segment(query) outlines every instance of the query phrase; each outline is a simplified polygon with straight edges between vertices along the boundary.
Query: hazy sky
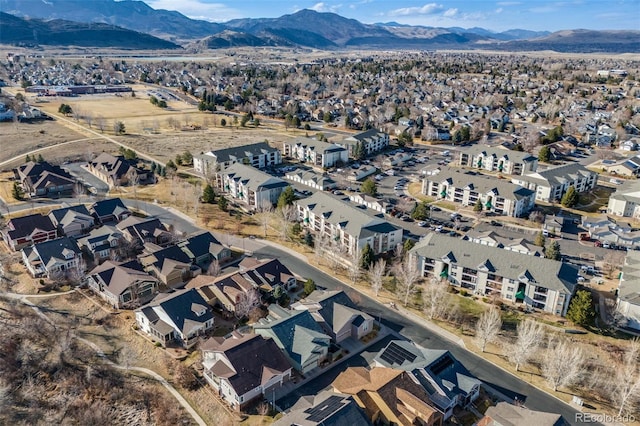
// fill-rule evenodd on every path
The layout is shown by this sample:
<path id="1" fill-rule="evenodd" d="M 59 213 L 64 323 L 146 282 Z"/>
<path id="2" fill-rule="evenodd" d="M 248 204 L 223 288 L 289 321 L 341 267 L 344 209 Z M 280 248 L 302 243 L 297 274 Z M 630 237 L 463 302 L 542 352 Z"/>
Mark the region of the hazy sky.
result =
<path id="1" fill-rule="evenodd" d="M 306 8 L 322 12 L 332 12 L 367 23 L 396 21 L 405 24 L 448 27 L 457 26 L 468 28 L 476 26 L 498 31 L 515 28 L 554 31 L 564 29 L 627 29 L 640 30 L 640 0 L 580 0 L 558 1 L 534 0 L 510 1 L 469 0 L 465 1 L 443 0 L 436 2 L 409 0 L 328 0 L 322 1 L 290 0 L 146 0 L 148 4 L 157 9 L 176 10 L 192 18 L 221 22 L 237 18 L 276 17 Z"/>

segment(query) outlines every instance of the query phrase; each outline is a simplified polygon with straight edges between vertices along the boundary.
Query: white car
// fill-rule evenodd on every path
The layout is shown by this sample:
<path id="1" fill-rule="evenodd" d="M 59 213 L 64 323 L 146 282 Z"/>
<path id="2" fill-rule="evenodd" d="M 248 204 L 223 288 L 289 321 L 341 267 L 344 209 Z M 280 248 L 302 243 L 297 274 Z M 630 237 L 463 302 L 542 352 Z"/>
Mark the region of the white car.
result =
<path id="1" fill-rule="evenodd" d="M 426 227 L 427 226 L 427 222 L 423 221 L 419 221 L 421 222 L 418 222 L 418 226 L 422 227 Z"/>

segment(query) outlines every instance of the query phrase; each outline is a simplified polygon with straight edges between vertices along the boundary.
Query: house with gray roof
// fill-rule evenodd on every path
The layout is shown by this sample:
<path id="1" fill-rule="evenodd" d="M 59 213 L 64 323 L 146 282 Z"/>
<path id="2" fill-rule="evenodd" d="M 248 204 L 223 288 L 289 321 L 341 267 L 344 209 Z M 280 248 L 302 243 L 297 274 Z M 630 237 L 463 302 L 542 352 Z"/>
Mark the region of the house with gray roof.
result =
<path id="1" fill-rule="evenodd" d="M 287 358 L 273 340 L 256 334 L 249 334 L 243 335 L 234 330 L 228 337 L 213 337 L 203 342 L 200 348 L 202 353 L 203 375 L 207 381 L 232 408 L 241 411 L 252 402 L 261 397 L 270 397 L 286 383 L 291 380 L 292 368 Z"/>
<path id="2" fill-rule="evenodd" d="M 616 310 L 619 314 L 621 318 L 620 322 L 622 326 L 630 328 L 637 332 L 640 332 L 640 251 L 627 251 L 621 275 L 620 273 L 619 283 L 617 291 Z"/>
<path id="3" fill-rule="evenodd" d="M 111 154 L 103 152 L 98 157 L 87 163 L 87 170 L 101 180 L 106 183 L 111 187 L 120 186 L 144 184 L 153 180 L 153 175 L 149 170 L 145 170 L 137 166 L 137 160 L 129 160 L 121 155 L 115 156 Z"/>
<path id="4" fill-rule="evenodd" d="M 449 237 L 441 234 L 431 233 L 420 240 L 410 252 L 417 260 L 423 276 L 445 279 L 452 285 L 464 288 L 476 294 L 487 296 L 495 296 L 507 301 L 519 303 L 557 315 L 565 316 L 571 299 L 575 291 L 578 273 L 574 265 L 490 246 L 479 248 L 476 243 Z"/>
<path id="5" fill-rule="evenodd" d="M 186 348 L 190 348 L 195 345 L 203 334 L 214 326 L 214 318 L 212 312 L 207 303 L 195 289 L 185 289 L 170 293 L 164 293 L 160 294 L 150 302 L 135 310 L 136 321 L 141 330 L 149 335 L 152 339 L 165 345 L 174 342 Z"/>
<path id="6" fill-rule="evenodd" d="M 294 182 L 302 184 L 311 188 L 323 191 L 329 190 L 335 188 L 337 185 L 335 181 L 330 177 L 323 173 L 319 173 L 309 169 L 298 168 L 290 172 L 286 173 L 285 178 Z"/>
<path id="7" fill-rule="evenodd" d="M 324 331 L 308 310 L 292 311 L 286 310 L 276 305 L 269 305 L 269 315 L 253 326 L 255 333 L 268 338 L 272 338 L 287 357 L 294 368 L 301 373 L 305 374 L 317 367 L 327 358 L 331 339 Z"/>
<path id="8" fill-rule="evenodd" d="M 271 147 L 265 142 L 250 144 L 211 151 L 198 155 L 194 156 L 193 163 L 195 171 L 204 175 L 220 172 L 226 169 L 233 164 L 239 163 L 252 166 L 256 168 L 261 169 L 281 164 L 282 160 L 281 154 L 279 150 Z"/>
<path id="9" fill-rule="evenodd" d="M 146 243 L 152 243 L 160 246 L 164 246 L 170 243 L 174 240 L 174 234 L 170 232 L 166 226 L 157 218 L 152 217 L 142 218 L 134 216 L 130 216 L 116 225 L 117 229 L 121 231 L 124 237 L 128 242 L 142 246 Z"/>
<path id="10" fill-rule="evenodd" d="M 95 268 L 87 274 L 87 283 L 89 288 L 96 294 L 116 309 L 136 307 L 146 303 L 150 301 L 158 291 L 158 280 L 148 274 L 137 260 L 122 263 L 110 261 L 105 262 Z"/>
<path id="11" fill-rule="evenodd" d="M 379 351 L 373 361 L 375 366 L 395 369 L 405 371 L 411 374 L 417 382 L 423 386 L 435 406 L 444 413 L 444 420 L 450 418 L 456 406 L 464 407 L 471 403 L 478 398 L 482 382 L 475 377 L 447 350 L 433 349 L 427 349 L 414 344 L 413 342 L 401 340 L 395 340 L 388 343 L 386 347 Z"/>
<path id="12" fill-rule="evenodd" d="M 83 274 L 85 265 L 81 262 L 82 258 L 81 251 L 74 240 L 68 237 L 63 237 L 57 239 L 35 244 L 22 250 L 22 258 L 25 265 L 33 277 L 38 277 L 45 276 L 53 279 L 64 275 L 73 269 L 80 268 Z"/>
<path id="13" fill-rule="evenodd" d="M 289 183 L 277 177 L 272 176 L 251 166 L 236 163 L 228 167 L 224 170 L 216 174 L 216 183 L 217 187 L 233 200 L 244 203 L 247 208 L 251 210 L 267 204 L 272 205 L 276 203 L 280 195 L 285 188 L 289 186 Z"/>
<path id="14" fill-rule="evenodd" d="M 77 239 L 77 243 L 81 249 L 91 257 L 94 262 L 99 263 L 106 259 L 111 258 L 113 253 L 117 253 L 118 248 L 121 246 L 123 235 L 115 226 L 104 225 L 90 231 L 87 235 Z"/>
<path id="15" fill-rule="evenodd" d="M 506 216 L 519 217 L 527 214 L 535 205 L 535 192 L 531 190 L 507 181 L 469 171 L 465 171 L 458 169 L 446 168 L 434 175 L 426 176 L 423 181 L 422 188 L 423 194 L 465 206 L 474 206 L 480 201 L 483 210 Z"/>
<path id="16" fill-rule="evenodd" d="M 382 213 L 377 212 L 371 213 L 363 206 L 354 205 L 343 199 L 321 192 L 316 192 L 310 197 L 295 201 L 299 219 L 304 227 L 308 229 L 316 235 L 316 239 L 324 238 L 336 244 L 338 251 L 352 253 L 354 249 L 360 251 L 368 244 L 376 254 L 384 253 L 395 249 L 397 245 L 402 243 L 402 228 L 394 225 L 387 221 Z"/>
<path id="17" fill-rule="evenodd" d="M 365 414 L 354 400 L 352 396 L 338 393 L 329 390 L 325 390 L 315 395 L 309 395 L 301 397 L 283 416 L 272 424 L 272 426 L 289 426 L 293 425 L 304 426 L 370 426 L 372 424 Z"/>
<path id="18" fill-rule="evenodd" d="M 348 338 L 360 339 L 366 335 L 373 331 L 374 322 L 374 318 L 370 315 L 360 311 L 347 295 L 342 291 L 332 291 L 316 290 L 302 300 L 295 303 L 290 307 L 294 310 L 308 310 L 316 320 L 320 324 L 327 334 L 331 336 L 335 343 L 339 343 Z"/>
<path id="19" fill-rule="evenodd" d="M 332 167 L 341 164 L 346 164 L 348 161 L 348 153 L 347 149 L 337 144 L 320 141 L 316 139 L 303 137 L 297 137 L 295 139 L 283 142 L 283 154 L 287 156 L 308 164 L 315 167 L 324 168 Z"/>
<path id="20" fill-rule="evenodd" d="M 365 157 L 378 153 L 388 147 L 390 139 L 388 133 L 375 129 L 371 129 L 349 136 L 336 143 L 348 150 L 349 156 L 354 157 L 356 156 L 358 150 L 362 150 L 362 155 Z"/>
<path id="21" fill-rule="evenodd" d="M 97 220 L 99 223 L 106 224 L 113 222 L 120 222 L 133 214 L 124 204 L 120 198 L 111 198 L 109 199 L 99 200 L 90 206 L 90 210 L 92 214 Z"/>
<path id="22" fill-rule="evenodd" d="M 620 185 L 613 194 L 609 197 L 609 201 L 607 207 L 607 214 L 624 217 L 639 218 L 640 216 L 640 181 L 636 180 L 629 180 Z"/>
<path id="23" fill-rule="evenodd" d="M 578 193 L 586 192 L 592 190 L 595 186 L 597 182 L 598 174 L 586 168 L 579 163 L 570 163 L 563 165 L 549 168 L 545 170 L 529 173 L 519 176 L 513 176 L 511 180 L 514 184 L 533 190 L 536 194 L 535 198 L 540 201 L 547 202 L 554 202 L 561 199 L 570 186 L 573 186 Z"/>
<path id="24" fill-rule="evenodd" d="M 487 410 L 484 417 L 477 422 L 477 426 L 567 426 L 569 425 L 560 414 L 551 413 L 531 410 L 523 406 L 518 406 L 502 401 L 493 406 L 490 406 Z"/>
<path id="25" fill-rule="evenodd" d="M 497 147 L 492 147 L 480 145 L 474 145 L 461 152 L 458 159 L 458 165 L 483 171 L 499 172 L 504 174 L 519 175 L 536 171 L 538 166 L 538 158 L 526 152 L 513 151 Z"/>
<path id="26" fill-rule="evenodd" d="M 613 164 L 603 164 L 603 169 L 607 172 L 618 176 L 633 177 L 638 177 L 640 174 L 640 156 L 633 156 L 635 157 L 624 159 Z"/>
<path id="27" fill-rule="evenodd" d="M 58 197 L 72 194 L 76 183 L 76 180 L 64 170 L 58 166 L 43 161 L 41 162 L 30 161 L 13 170 L 16 180 L 19 181 L 24 191 L 30 198 L 43 197 Z"/>
<path id="28" fill-rule="evenodd" d="M 95 225 L 95 219 L 84 205 L 74 206 L 52 210 L 48 215 L 60 235 L 72 236 L 76 236 L 88 233 Z"/>

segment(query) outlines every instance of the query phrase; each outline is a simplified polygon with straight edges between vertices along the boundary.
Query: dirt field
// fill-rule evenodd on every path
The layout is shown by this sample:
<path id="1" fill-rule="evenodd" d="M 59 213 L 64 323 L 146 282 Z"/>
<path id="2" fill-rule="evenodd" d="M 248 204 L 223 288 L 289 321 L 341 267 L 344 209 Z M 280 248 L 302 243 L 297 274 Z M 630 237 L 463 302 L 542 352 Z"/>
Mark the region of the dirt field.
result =
<path id="1" fill-rule="evenodd" d="M 78 139 L 82 139 L 86 137 L 80 133 L 59 124 L 54 121 L 41 121 L 32 123 L 16 123 L 6 122 L 0 123 L 0 139 L 1 143 L 0 156 L 0 164 L 4 161 L 11 159 L 13 157 L 22 155 L 32 150 Z M 1 165 L 0 169 L 4 169 L 5 165 Z"/>

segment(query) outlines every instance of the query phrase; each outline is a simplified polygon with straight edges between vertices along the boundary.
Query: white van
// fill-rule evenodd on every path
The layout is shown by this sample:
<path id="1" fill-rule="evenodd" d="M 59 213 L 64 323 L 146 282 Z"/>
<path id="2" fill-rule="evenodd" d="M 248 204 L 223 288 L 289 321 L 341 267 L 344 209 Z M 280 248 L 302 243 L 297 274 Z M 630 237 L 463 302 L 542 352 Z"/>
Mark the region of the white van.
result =
<path id="1" fill-rule="evenodd" d="M 448 150 L 446 150 L 441 154 L 446 157 L 450 156 L 450 151 Z"/>

